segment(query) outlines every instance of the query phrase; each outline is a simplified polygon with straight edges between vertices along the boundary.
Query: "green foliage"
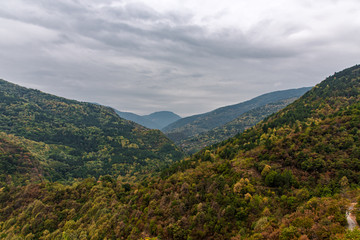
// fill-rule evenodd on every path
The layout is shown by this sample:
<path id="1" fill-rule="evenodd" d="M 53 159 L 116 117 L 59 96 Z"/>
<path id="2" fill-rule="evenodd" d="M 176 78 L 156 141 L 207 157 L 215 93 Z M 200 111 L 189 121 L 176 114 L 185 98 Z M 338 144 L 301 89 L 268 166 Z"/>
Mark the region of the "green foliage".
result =
<path id="1" fill-rule="evenodd" d="M 359 240 L 360 238 L 360 231 L 359 229 L 356 229 L 352 230 L 348 230 L 345 235 L 345 238 L 343 239 L 350 240 Z"/>
<path id="2" fill-rule="evenodd" d="M 43 172 L 40 166 L 40 162 L 28 151 L 10 136 L 4 133 L 0 132 L 0 188 L 5 186 L 14 184 L 17 185 L 21 185 L 25 184 L 31 180 L 33 181 L 37 181 L 41 180 Z"/>
<path id="3" fill-rule="evenodd" d="M 290 226 L 290 227 L 282 229 L 280 236 L 280 240 L 287 240 L 296 239 L 300 236 L 299 235 L 298 229 L 293 226 Z"/>

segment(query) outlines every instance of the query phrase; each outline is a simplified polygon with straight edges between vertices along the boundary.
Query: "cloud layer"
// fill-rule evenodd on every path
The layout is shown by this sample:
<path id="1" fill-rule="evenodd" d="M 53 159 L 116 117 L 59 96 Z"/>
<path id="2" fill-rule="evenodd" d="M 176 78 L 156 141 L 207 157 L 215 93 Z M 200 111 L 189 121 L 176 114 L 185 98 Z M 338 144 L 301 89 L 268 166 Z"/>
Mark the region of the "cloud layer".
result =
<path id="1" fill-rule="evenodd" d="M 315 2 L 308 0 L 276 0 L 270 2 L 266 0 L 241 1 L 231 0 L 216 1 L 160 0 L 136 1 L 65 0 L 57 1 L 37 0 L 31 1 L 14 0 L 0 2 L 0 77 L 16 83 L 73 99 L 96 102 L 122 110 L 143 114 L 161 110 L 171 110 L 183 116 L 208 111 L 221 106 L 240 102 L 270 91 L 314 85 L 333 72 L 360 62 L 360 3 L 356 0 L 320 0 Z"/>

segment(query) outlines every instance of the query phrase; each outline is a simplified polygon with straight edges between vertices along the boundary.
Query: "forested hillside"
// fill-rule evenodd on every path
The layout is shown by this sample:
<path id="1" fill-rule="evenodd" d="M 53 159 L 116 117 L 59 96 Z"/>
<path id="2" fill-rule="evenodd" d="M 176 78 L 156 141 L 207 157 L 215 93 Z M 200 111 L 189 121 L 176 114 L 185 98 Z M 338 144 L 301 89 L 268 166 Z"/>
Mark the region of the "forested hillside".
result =
<path id="1" fill-rule="evenodd" d="M 142 174 L 159 168 L 182 157 L 182 153 L 159 130 L 150 130 L 134 123 L 121 118 L 110 108 L 88 103 L 74 101 L 58 97 L 35 90 L 24 88 L 0 79 L 0 131 L 17 136 L 19 142 L 24 143 L 24 148 L 35 155 L 43 168 L 45 177 L 53 181 L 58 180 L 67 180 L 75 178 L 98 177 L 105 174 L 118 175 L 125 175 Z"/>
<path id="2" fill-rule="evenodd" d="M 181 141 L 190 139 L 197 135 L 211 130 L 217 127 L 220 127 L 227 123 L 231 122 L 245 113 L 256 108 L 264 106 L 268 104 L 277 102 L 288 99 L 297 98 L 312 88 L 304 87 L 304 88 L 284 90 L 268 93 L 238 104 L 222 107 L 206 113 L 183 118 L 162 129 L 170 139 L 179 145 Z"/>
<path id="3" fill-rule="evenodd" d="M 17 141 L 14 141 L 14 137 L 6 134 L 0 131 L 0 188 L 9 185 L 21 185 L 27 183 L 30 181 L 38 181 L 42 179 L 43 172 L 40 166 L 40 162 L 28 151 Z"/>
<path id="4" fill-rule="evenodd" d="M 224 125 L 202 133 L 196 135 L 190 138 L 183 139 L 176 142 L 176 144 L 182 148 L 186 152 L 192 154 L 204 148 L 213 144 L 218 143 L 236 135 L 237 134 L 247 129 L 252 127 L 258 123 L 266 117 L 282 109 L 297 99 L 298 98 L 290 98 L 278 102 L 266 104 L 267 105 L 256 108 L 244 113 L 237 118 L 230 122 Z"/>
<path id="5" fill-rule="evenodd" d="M 29 239 L 228 239 L 278 239 L 282 240 L 299 239 L 356 239 L 360 231 L 347 231 L 346 212 L 351 201 L 358 208 L 360 198 L 360 66 L 354 66 L 328 78 L 296 101 L 256 126 L 221 143 L 204 149 L 191 157 L 173 164 L 161 172 L 161 176 L 149 177 L 139 182 L 128 182 L 126 178 L 101 177 L 98 181 L 91 179 L 76 182 L 71 186 L 65 186 L 58 183 L 43 182 L 22 187 L 3 187 L 0 192 L 0 235 L 2 239 L 24 238 Z M 356 216 L 360 221 L 360 213 Z"/>

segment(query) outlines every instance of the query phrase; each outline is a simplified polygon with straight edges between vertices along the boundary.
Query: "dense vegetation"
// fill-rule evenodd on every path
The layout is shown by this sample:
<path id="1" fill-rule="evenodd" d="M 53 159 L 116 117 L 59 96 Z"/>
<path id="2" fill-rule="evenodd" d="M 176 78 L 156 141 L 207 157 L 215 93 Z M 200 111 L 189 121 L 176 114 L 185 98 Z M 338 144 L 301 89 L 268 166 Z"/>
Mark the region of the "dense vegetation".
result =
<path id="1" fill-rule="evenodd" d="M 297 98 L 301 96 L 311 88 L 305 88 L 285 90 L 268 93 L 238 104 L 228 106 L 216 109 L 210 112 L 206 113 L 183 118 L 173 123 L 162 129 L 170 139 L 172 139 L 175 143 L 179 144 L 182 140 L 191 138 L 198 134 L 202 133 L 223 125 L 232 121 L 237 118 L 244 113 L 267 104 L 273 103 L 288 99 Z"/>
<path id="2" fill-rule="evenodd" d="M 350 202 L 356 202 L 359 206 L 360 183 L 360 66 L 354 66 L 328 78 L 292 104 L 254 127 L 223 142 L 206 148 L 189 158 L 177 162 L 162 170 L 161 176 L 152 176 L 137 182 L 129 182 L 127 178 L 121 177 L 102 176 L 98 181 L 92 178 L 76 182 L 69 186 L 44 181 L 23 186 L 4 187 L 0 189 L 0 238 L 5 239 L 175 239 L 278 239 L 282 240 L 299 239 L 358 239 L 359 231 L 346 231 L 346 222 L 345 213 Z"/>
<path id="3" fill-rule="evenodd" d="M 213 168 L 208 175 L 198 168 L 192 171 L 176 175 L 166 180 L 154 179 L 141 185 L 133 185 L 105 176 L 98 181 L 89 179 L 66 186 L 56 183 L 30 184 L 21 188 L 0 188 L 0 239 L 148 239 L 152 237 L 156 239 L 302 239 L 357 239 L 355 238 L 346 238 L 345 225 L 345 209 L 349 201 L 338 194 L 334 196 L 316 196 L 309 190 L 299 188 L 279 193 L 273 188 L 263 187 L 259 189 L 246 180 L 239 180 L 239 174 L 230 177 L 231 172 L 214 175 Z M 208 177 L 207 181 L 203 179 L 195 180 L 199 177 Z M 360 194 L 353 191 L 353 195 Z"/>
<path id="4" fill-rule="evenodd" d="M 43 173 L 40 166 L 40 162 L 35 158 L 33 157 L 31 153 L 18 144 L 8 135 L 4 133 L 0 132 L 0 188 L 6 186 L 6 183 L 15 185 L 19 185 L 30 182 L 28 181 L 40 180 Z"/>
<path id="5" fill-rule="evenodd" d="M 230 138 L 243 131 L 252 127 L 258 123 L 266 117 L 282 109 L 297 99 L 298 98 L 290 98 L 278 102 L 266 104 L 266 105 L 251 110 L 241 115 L 237 118 L 230 122 L 224 125 L 202 133 L 198 134 L 193 137 L 179 140 L 175 143 L 179 146 L 186 152 L 192 154 L 200 150 L 205 147 L 225 140 Z"/>
<path id="6" fill-rule="evenodd" d="M 0 79 L 0 131 L 17 136 L 17 142 L 25 143 L 25 148 L 39 160 L 43 168 L 45 176 L 52 181 L 77 178 L 83 178 L 108 174 L 114 175 L 141 174 L 161 167 L 182 157 L 182 153 L 159 130 L 150 130 L 134 123 L 121 118 L 110 108 L 88 103 L 79 102 L 58 97 L 35 90 L 24 88 Z"/>

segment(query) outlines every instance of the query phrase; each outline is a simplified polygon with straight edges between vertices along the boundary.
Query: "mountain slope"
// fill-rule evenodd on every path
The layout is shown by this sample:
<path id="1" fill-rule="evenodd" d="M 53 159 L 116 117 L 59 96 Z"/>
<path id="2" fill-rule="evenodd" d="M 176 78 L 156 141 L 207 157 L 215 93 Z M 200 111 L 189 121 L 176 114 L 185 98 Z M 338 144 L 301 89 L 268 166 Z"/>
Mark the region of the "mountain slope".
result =
<path id="1" fill-rule="evenodd" d="M 345 239 L 347 198 L 355 198 L 360 196 L 360 191 L 349 192 L 350 186 L 354 189 L 359 188 L 360 174 L 360 66 L 354 66 L 326 79 L 293 103 L 256 126 L 222 143 L 207 148 L 190 158 L 174 165 L 163 173 L 163 180 L 140 190 L 141 194 L 133 194 L 138 197 L 138 207 L 145 203 L 143 196 L 156 196 L 145 200 L 149 203 L 140 218 L 145 223 L 149 217 L 159 225 L 155 232 L 148 231 L 149 236 L 159 235 L 164 239 L 185 238 L 201 239 Z M 163 232 L 158 229 L 168 229 Z M 157 206 L 161 205 L 162 212 Z M 140 214 L 136 212 L 138 220 Z"/>
<path id="2" fill-rule="evenodd" d="M 237 118 L 230 122 L 222 126 L 218 127 L 206 132 L 204 132 L 187 139 L 184 139 L 175 143 L 179 146 L 186 152 L 191 154 L 196 152 L 207 146 L 223 141 L 247 129 L 252 127 L 262 120 L 266 117 L 282 109 L 297 99 L 298 98 L 290 98 L 278 102 L 266 104 L 267 105 L 256 108 L 244 113 Z"/>
<path id="3" fill-rule="evenodd" d="M 242 114 L 246 112 L 255 108 L 263 106 L 267 104 L 272 103 L 291 98 L 299 97 L 309 90 L 311 88 L 301 88 L 297 89 L 293 89 L 268 93 L 257 97 L 248 101 L 233 105 L 220 108 L 207 113 L 192 116 L 181 119 L 171 124 L 163 129 L 163 130 L 169 138 L 176 142 L 186 139 L 200 133 L 208 131 L 214 128 L 225 124 L 233 120 L 238 117 Z"/>
<path id="4" fill-rule="evenodd" d="M 106 174 L 132 174 L 157 168 L 182 157 L 182 153 L 158 130 L 150 130 L 127 120 L 121 118 L 110 108 L 88 103 L 79 102 L 58 97 L 35 90 L 24 88 L 0 79 L 0 131 L 22 137 L 40 143 L 44 143 L 49 147 L 50 151 L 45 158 L 52 172 L 58 173 L 52 180 L 78 178 L 93 176 L 97 177 Z"/>
<path id="5" fill-rule="evenodd" d="M 5 186 L 14 185 L 20 185 L 24 184 L 29 181 L 38 181 L 42 179 L 43 172 L 39 161 L 26 149 L 21 145 L 20 141 L 16 140 L 16 138 L 0 131 L 0 188 Z"/>

